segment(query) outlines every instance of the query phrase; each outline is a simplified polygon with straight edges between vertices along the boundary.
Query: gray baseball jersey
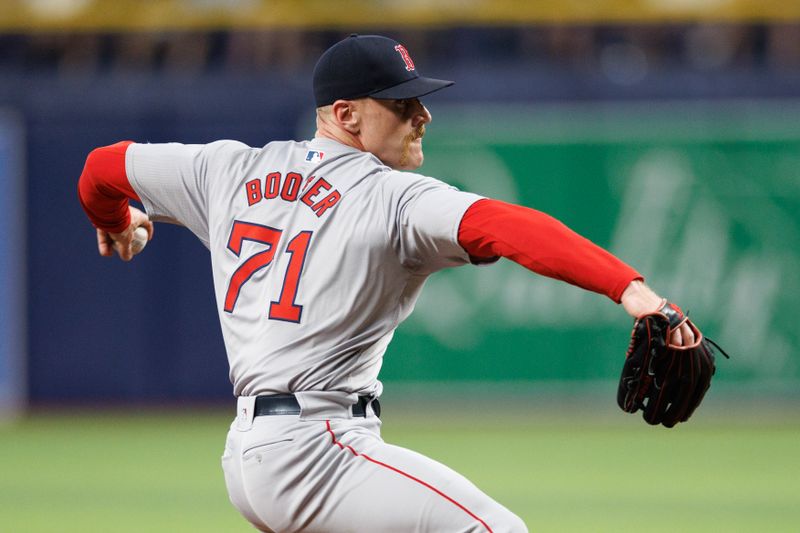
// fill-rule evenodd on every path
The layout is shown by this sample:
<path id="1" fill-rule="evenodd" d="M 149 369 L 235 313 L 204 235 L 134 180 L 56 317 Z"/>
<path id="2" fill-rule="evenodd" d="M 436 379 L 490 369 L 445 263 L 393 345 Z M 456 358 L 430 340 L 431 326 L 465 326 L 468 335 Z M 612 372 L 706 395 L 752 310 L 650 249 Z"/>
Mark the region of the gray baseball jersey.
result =
<path id="1" fill-rule="evenodd" d="M 126 173 L 152 220 L 173 221 L 187 227 L 210 249 L 217 303 L 238 407 L 221 460 L 231 501 L 252 524 L 263 531 L 526 531 L 519 519 L 456 472 L 415 452 L 386 444 L 380 437 L 380 421 L 370 406 L 366 418 L 353 418 L 350 408 L 359 395 L 381 395 L 378 375 L 384 353 L 397 326 L 409 315 L 428 275 L 440 269 L 469 262 L 456 237 L 463 212 L 481 197 L 460 191 L 433 178 L 391 170 L 373 155 L 321 138 L 306 142 L 273 142 L 258 150 L 230 140 L 203 145 L 132 144 L 126 152 Z M 302 410 L 299 416 L 253 416 L 255 396 L 294 392 Z"/>
<path id="2" fill-rule="evenodd" d="M 373 155 L 321 138 L 307 142 L 273 142 L 258 150 L 230 140 L 203 145 L 159 144 L 132 144 L 126 154 L 127 175 L 152 220 L 174 221 L 187 227 L 210 249 L 216 298 L 236 396 L 315 390 L 334 390 L 368 394 L 381 393 L 377 378 L 383 355 L 396 327 L 409 315 L 427 276 L 443 267 L 461 265 L 469 260 L 457 241 L 458 224 L 465 210 L 480 197 L 457 190 L 433 178 L 389 169 Z"/>

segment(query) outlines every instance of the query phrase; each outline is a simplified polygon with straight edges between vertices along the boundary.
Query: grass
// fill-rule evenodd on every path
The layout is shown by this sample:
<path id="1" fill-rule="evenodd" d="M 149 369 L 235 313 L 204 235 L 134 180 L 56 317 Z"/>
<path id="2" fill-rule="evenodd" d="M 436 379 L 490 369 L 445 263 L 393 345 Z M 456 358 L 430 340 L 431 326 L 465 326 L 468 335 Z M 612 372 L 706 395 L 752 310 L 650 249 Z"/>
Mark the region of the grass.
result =
<path id="1" fill-rule="evenodd" d="M 650 427 L 637 418 L 617 413 L 600 416 L 568 410 L 561 414 L 545 414 L 519 409 L 512 413 L 465 414 L 464 410 L 436 412 L 400 409 L 385 414 L 384 439 L 420 451 L 455 468 L 523 518 L 532 531 L 796 531 L 800 520 L 800 417 L 738 420 L 728 415 L 701 416 L 674 430 Z M 9 533 L 68 532 L 232 532 L 252 530 L 227 501 L 219 460 L 229 419 L 225 411 L 205 410 L 188 416 L 185 411 L 137 414 L 126 411 L 97 413 L 65 412 L 54 415 L 33 415 L 13 425 L 0 426 L 0 531 Z"/>

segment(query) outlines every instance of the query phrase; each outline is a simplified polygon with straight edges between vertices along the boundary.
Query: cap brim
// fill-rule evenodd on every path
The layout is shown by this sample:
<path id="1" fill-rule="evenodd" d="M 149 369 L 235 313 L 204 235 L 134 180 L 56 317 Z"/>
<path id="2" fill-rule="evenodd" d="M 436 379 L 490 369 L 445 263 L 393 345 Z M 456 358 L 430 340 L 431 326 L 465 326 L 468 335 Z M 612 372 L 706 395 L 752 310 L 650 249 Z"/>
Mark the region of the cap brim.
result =
<path id="1" fill-rule="evenodd" d="M 397 85 L 369 94 L 369 97 L 377 99 L 402 99 L 422 97 L 455 84 L 451 81 L 422 77 L 417 77 L 403 82 Z"/>

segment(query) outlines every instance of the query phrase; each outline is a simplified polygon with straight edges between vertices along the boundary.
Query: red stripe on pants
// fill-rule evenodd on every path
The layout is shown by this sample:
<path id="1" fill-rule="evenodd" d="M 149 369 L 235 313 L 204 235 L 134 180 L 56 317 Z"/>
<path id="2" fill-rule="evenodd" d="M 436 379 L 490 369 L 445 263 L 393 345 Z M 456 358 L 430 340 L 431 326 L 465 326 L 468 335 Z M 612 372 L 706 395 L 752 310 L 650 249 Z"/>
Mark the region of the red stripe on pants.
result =
<path id="1" fill-rule="evenodd" d="M 355 456 L 360 457 L 372 463 L 390 470 L 403 476 L 425 487 L 439 495 L 455 505 L 484 526 L 489 533 L 492 533 L 492 529 L 480 518 L 463 505 L 437 488 L 418 478 L 397 468 L 372 458 L 364 454 L 357 453 L 352 447 L 344 445 L 338 441 L 331 427 L 329 420 L 326 420 L 326 426 L 327 432 L 331 435 L 332 445 L 335 445 L 344 450 L 346 447 Z"/>

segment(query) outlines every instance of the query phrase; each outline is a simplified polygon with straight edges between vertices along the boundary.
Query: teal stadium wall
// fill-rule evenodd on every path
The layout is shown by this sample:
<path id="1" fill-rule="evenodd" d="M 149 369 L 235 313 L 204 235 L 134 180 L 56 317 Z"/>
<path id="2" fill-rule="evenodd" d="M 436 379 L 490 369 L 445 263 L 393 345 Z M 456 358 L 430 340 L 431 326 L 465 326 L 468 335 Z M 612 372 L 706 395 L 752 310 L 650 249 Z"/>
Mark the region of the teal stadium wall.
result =
<path id="1" fill-rule="evenodd" d="M 437 106 L 426 142 L 426 162 L 421 172 L 443 178 L 465 189 L 548 212 L 636 267 L 657 291 L 682 305 L 705 332 L 729 351 L 733 359 L 719 363 L 719 379 L 786 391 L 797 390 L 800 346 L 795 315 L 800 276 L 800 127 L 795 120 L 800 102 L 716 102 L 571 103 L 552 105 Z M 506 260 L 489 267 L 453 269 L 431 277 L 412 317 L 400 328 L 384 364 L 385 380 L 554 380 L 585 381 L 617 378 L 631 323 L 623 311 L 606 298 L 534 274 Z"/>

